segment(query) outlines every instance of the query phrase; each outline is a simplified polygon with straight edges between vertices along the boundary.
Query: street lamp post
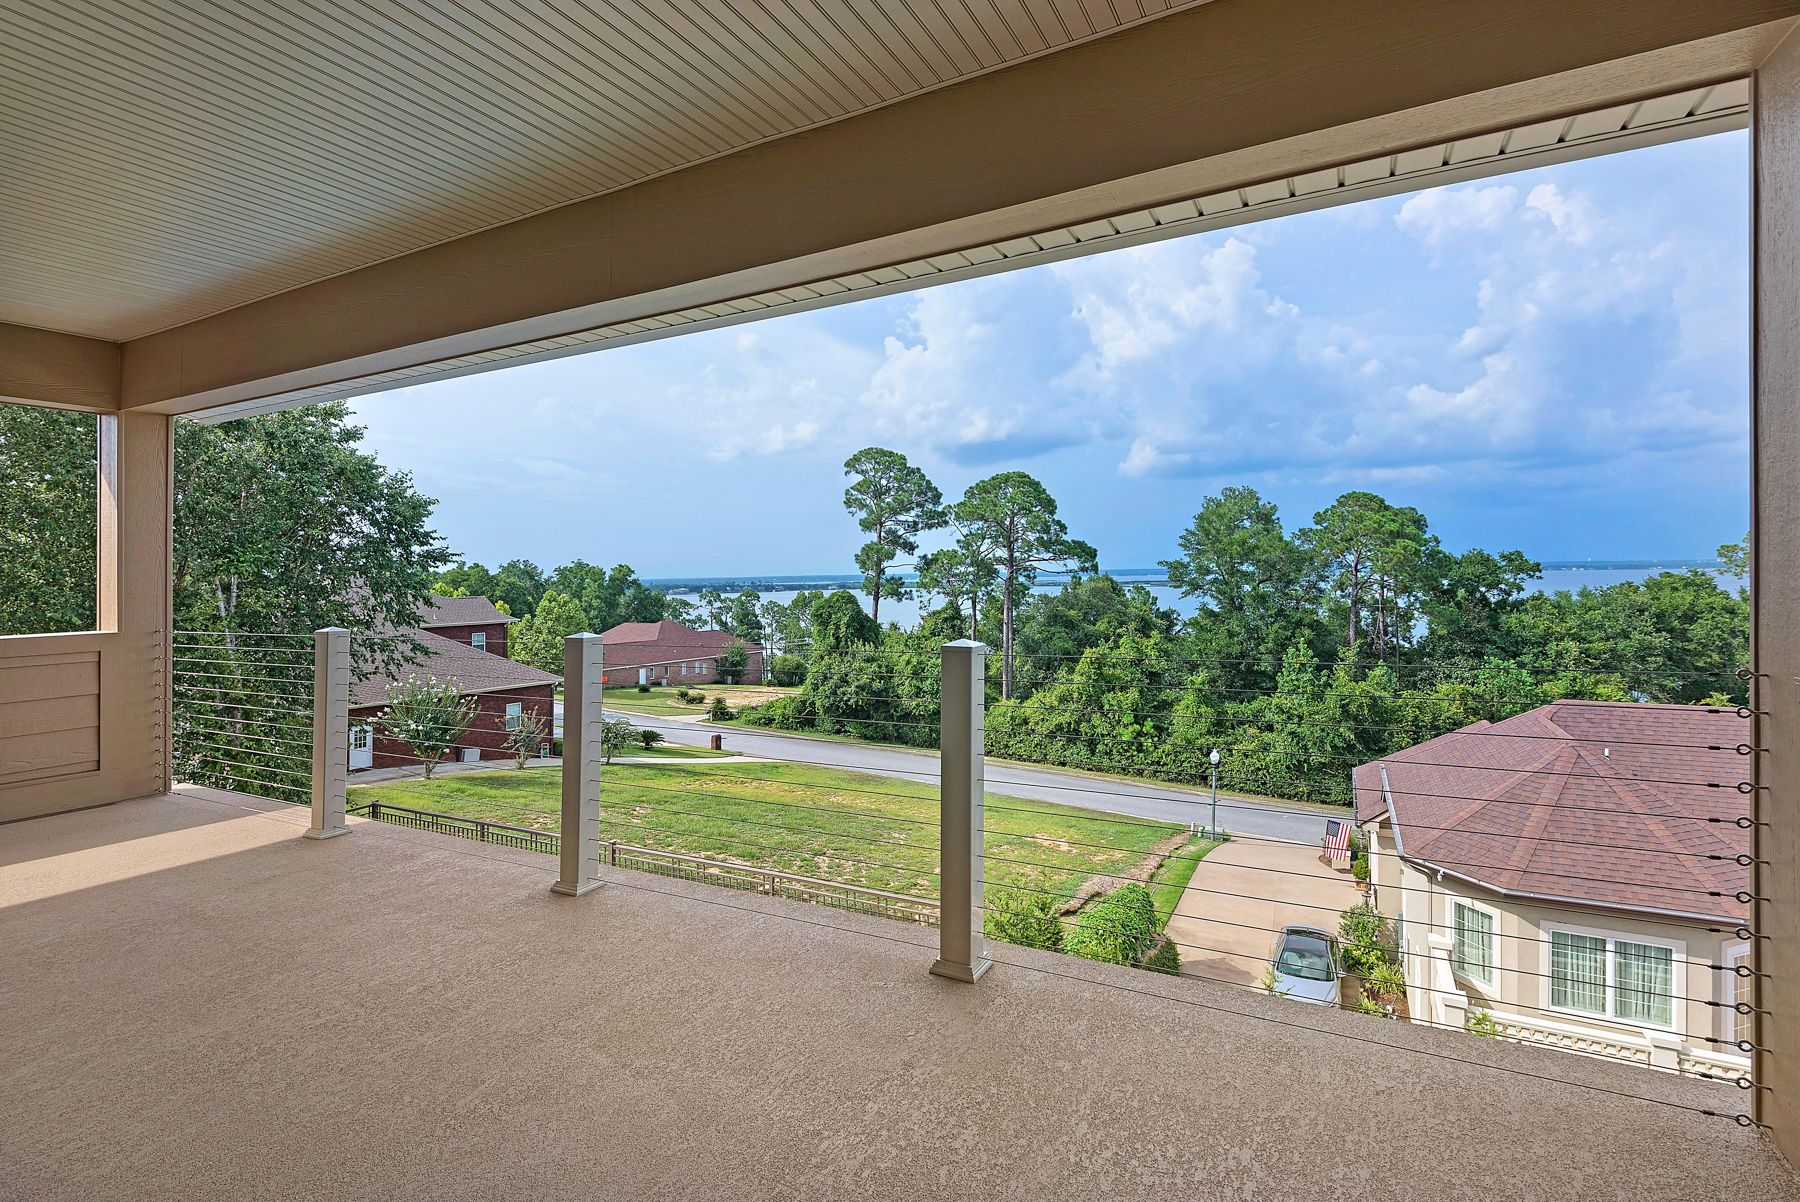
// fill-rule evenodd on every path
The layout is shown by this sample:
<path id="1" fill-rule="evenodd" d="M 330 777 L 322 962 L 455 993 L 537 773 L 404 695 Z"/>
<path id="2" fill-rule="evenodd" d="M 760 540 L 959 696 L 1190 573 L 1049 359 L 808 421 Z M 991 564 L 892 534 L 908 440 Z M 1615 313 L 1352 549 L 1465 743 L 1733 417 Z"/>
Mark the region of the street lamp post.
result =
<path id="1" fill-rule="evenodd" d="M 1220 751 L 1215 748 L 1210 753 L 1209 757 L 1211 768 L 1211 832 L 1210 837 L 1216 838 L 1218 833 L 1217 812 L 1218 797 L 1217 784 L 1217 772 L 1221 757 Z"/>

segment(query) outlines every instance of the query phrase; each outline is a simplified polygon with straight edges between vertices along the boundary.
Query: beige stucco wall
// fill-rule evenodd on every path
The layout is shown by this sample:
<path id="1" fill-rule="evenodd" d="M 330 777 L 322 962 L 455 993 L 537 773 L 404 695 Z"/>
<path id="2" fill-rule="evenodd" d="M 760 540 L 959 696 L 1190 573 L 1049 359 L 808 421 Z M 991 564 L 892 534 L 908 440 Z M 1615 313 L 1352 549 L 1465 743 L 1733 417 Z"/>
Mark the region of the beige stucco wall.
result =
<path id="1" fill-rule="evenodd" d="M 1710 933 L 1703 923 L 1660 920 L 1597 909 L 1511 899 L 1446 875 L 1442 879 L 1398 858 L 1390 825 L 1383 821 L 1371 829 L 1371 867 L 1379 910 L 1399 922 L 1409 985 L 1409 1006 L 1416 1018 L 1429 1016 L 1432 993 L 1430 935 L 1451 936 L 1454 930 L 1453 904 L 1460 899 L 1495 915 L 1496 970 L 1492 984 L 1456 975 L 1455 986 L 1469 997 L 1469 1007 L 1583 1030 L 1601 1038 L 1669 1035 L 1702 1050 L 1713 1050 L 1708 1038 L 1731 1039 L 1731 1012 L 1705 1003 L 1730 1000 L 1730 979 L 1710 966 L 1726 963 L 1728 952 L 1743 945 L 1728 934 Z M 1675 953 L 1674 1020 L 1669 1031 L 1551 1008 L 1549 952 L 1551 933 L 1555 928 L 1673 945 Z"/>

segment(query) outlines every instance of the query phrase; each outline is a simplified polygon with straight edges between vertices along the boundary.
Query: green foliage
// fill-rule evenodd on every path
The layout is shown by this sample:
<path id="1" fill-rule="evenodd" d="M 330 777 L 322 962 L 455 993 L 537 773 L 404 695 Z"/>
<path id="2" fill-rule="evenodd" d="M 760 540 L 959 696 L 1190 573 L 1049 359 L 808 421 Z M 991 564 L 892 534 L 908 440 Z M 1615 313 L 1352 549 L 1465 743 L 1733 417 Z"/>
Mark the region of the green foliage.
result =
<path id="1" fill-rule="evenodd" d="M 644 728 L 637 731 L 637 737 L 644 750 L 648 751 L 664 741 L 664 735 L 660 731 L 650 728 Z"/>
<path id="2" fill-rule="evenodd" d="M 436 766 L 460 741 L 477 713 L 477 703 L 474 698 L 463 698 L 457 681 L 409 675 L 405 680 L 390 684 L 387 704 L 374 723 L 382 735 L 407 746 L 421 762 L 424 780 L 431 780 Z"/>
<path id="3" fill-rule="evenodd" d="M 1477 1008 L 1468 1011 L 1466 1027 L 1469 1033 L 1484 1038 L 1499 1038 L 1502 1032 L 1498 1022 L 1489 1011 Z"/>
<path id="4" fill-rule="evenodd" d="M 614 756 L 627 751 L 639 742 L 639 730 L 630 720 L 622 718 L 602 722 L 599 727 L 600 746 L 603 764 L 610 764 Z"/>
<path id="5" fill-rule="evenodd" d="M 750 653 L 748 646 L 740 639 L 734 639 L 719 652 L 716 658 L 719 674 L 730 684 L 738 683 L 745 672 L 749 663 Z"/>
<path id="6" fill-rule="evenodd" d="M 543 594 L 535 611 L 512 627 L 507 642 L 508 657 L 551 673 L 560 673 L 564 663 L 565 639 L 570 635 L 587 631 L 587 619 L 579 603 L 567 594 L 552 590 Z"/>
<path id="7" fill-rule="evenodd" d="M 1405 995 L 1406 987 L 1404 972 L 1397 962 L 1385 961 L 1370 970 L 1363 978 L 1363 990 L 1365 995 L 1371 995 L 1385 1004 L 1395 1004 Z"/>
<path id="8" fill-rule="evenodd" d="M 809 614 L 812 650 L 816 653 L 843 650 L 854 647 L 873 647 L 881 645 L 882 630 L 863 609 L 854 594 L 840 590 L 821 596 L 812 604 Z"/>
<path id="9" fill-rule="evenodd" d="M 787 654 L 774 656 L 768 660 L 768 682 L 774 685 L 784 687 L 794 687 L 804 683 L 807 671 L 805 657 L 798 655 Z"/>
<path id="10" fill-rule="evenodd" d="M 724 628 L 738 640 L 760 641 L 764 636 L 760 604 L 760 593 L 747 589 L 731 600 L 726 611 Z"/>
<path id="11" fill-rule="evenodd" d="M 543 716 L 534 712 L 525 711 L 520 714 L 518 727 L 507 734 L 504 746 L 513 753 L 517 767 L 524 770 L 529 759 L 537 755 L 546 738 L 549 725 Z"/>
<path id="12" fill-rule="evenodd" d="M 602 633 L 623 622 L 653 622 L 665 619 L 667 608 L 665 595 L 643 584 L 629 566 L 620 564 L 608 570 L 578 559 L 556 569 L 549 577 L 546 591 L 555 591 L 575 601 L 583 615 L 582 629 Z"/>
<path id="13" fill-rule="evenodd" d="M 646 694 L 652 692 L 652 685 L 646 682 L 640 682 L 635 687 L 637 692 Z"/>
<path id="14" fill-rule="evenodd" d="M 1388 1017 L 1387 1012 L 1382 1002 L 1366 993 L 1360 995 L 1348 1008 L 1354 1012 L 1377 1017 Z"/>
<path id="15" fill-rule="evenodd" d="M 874 446 L 851 455 L 844 464 L 844 474 L 854 479 L 844 494 L 844 506 L 871 539 L 858 550 L 855 562 L 864 576 L 864 591 L 872 598 L 872 619 L 879 626 L 879 605 L 883 597 L 901 598 L 907 595 L 899 578 L 888 573 L 899 555 L 917 553 L 919 534 L 942 527 L 947 521 L 940 490 L 899 452 Z"/>
<path id="16" fill-rule="evenodd" d="M 1339 925 L 1340 953 L 1344 969 L 1366 979 L 1391 962 L 1393 946 L 1391 923 L 1370 904 L 1363 902 L 1341 912 Z"/>
<path id="17" fill-rule="evenodd" d="M 723 696 L 713 696 L 708 716 L 711 721 L 724 721 L 729 720 L 736 716 L 730 708 Z"/>
<path id="18" fill-rule="evenodd" d="M 97 429 L 94 416 L 25 406 L 0 405 L 0 586 L 0 635 L 88 630 L 95 626 Z"/>
<path id="19" fill-rule="evenodd" d="M 1151 971 L 1171 975 L 1180 975 L 1181 971 L 1180 949 L 1173 941 L 1164 936 L 1158 939 L 1154 950 L 1142 963 L 1141 967 Z"/>
<path id="20" fill-rule="evenodd" d="M 1076 915 L 1072 926 L 1064 938 L 1064 951 L 1085 958 L 1119 965 L 1137 965 L 1152 948 L 1158 936 L 1153 902 L 1149 890 L 1141 884 L 1131 883 L 1122 886 L 1089 905 Z"/>
<path id="21" fill-rule="evenodd" d="M 1288 991 L 1286 987 L 1282 986 L 1272 964 L 1265 968 L 1259 980 L 1260 986 L 1268 993 L 1274 996 L 1285 997 Z"/>
<path id="22" fill-rule="evenodd" d="M 1057 913 L 1058 900 L 1044 893 L 996 888 L 987 891 L 983 933 L 989 938 L 1016 945 L 1054 951 L 1062 951 L 1064 943 L 1063 927 Z"/>

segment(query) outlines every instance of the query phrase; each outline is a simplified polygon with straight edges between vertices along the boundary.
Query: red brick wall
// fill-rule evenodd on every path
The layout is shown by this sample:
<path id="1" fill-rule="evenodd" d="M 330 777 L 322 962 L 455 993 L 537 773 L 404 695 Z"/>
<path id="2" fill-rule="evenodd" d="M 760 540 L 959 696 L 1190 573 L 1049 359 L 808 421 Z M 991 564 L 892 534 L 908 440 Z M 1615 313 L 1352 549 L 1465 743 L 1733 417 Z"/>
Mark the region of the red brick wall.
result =
<path id="1" fill-rule="evenodd" d="M 618 658 L 660 661 L 672 659 L 674 663 L 654 662 L 646 665 L 650 681 L 670 687 L 696 686 L 717 683 L 722 679 L 717 670 L 718 653 L 712 650 L 666 649 L 631 646 L 628 651 L 622 647 Z M 639 680 L 639 666 L 629 663 L 609 662 L 604 675 L 604 685 L 609 688 L 635 688 Z M 760 684 L 763 679 L 764 653 L 759 650 L 752 650 L 740 680 L 743 684 Z M 682 674 L 683 663 L 690 665 L 705 663 L 708 668 L 707 672 Z M 613 655 L 609 650 L 607 660 L 612 661 Z"/>
<path id="2" fill-rule="evenodd" d="M 553 686 L 547 684 L 500 692 L 476 695 L 477 712 L 459 747 L 479 747 L 481 760 L 506 760 L 513 756 L 504 746 L 507 735 L 504 726 L 507 704 L 513 702 L 522 703 L 523 713 L 540 715 L 542 721 L 544 742 L 552 741 Z M 374 768 L 418 766 L 417 756 L 404 744 L 383 737 L 377 733 L 374 742 Z M 383 707 L 375 706 L 351 710 L 351 725 L 372 724 Z M 460 750 L 442 762 L 455 762 L 461 759 Z"/>
<path id="3" fill-rule="evenodd" d="M 486 634 L 485 651 L 505 658 L 507 654 L 507 634 L 509 623 L 492 623 L 451 626 L 435 626 L 427 629 L 431 633 L 467 645 L 473 645 L 472 636 L 477 632 Z"/>

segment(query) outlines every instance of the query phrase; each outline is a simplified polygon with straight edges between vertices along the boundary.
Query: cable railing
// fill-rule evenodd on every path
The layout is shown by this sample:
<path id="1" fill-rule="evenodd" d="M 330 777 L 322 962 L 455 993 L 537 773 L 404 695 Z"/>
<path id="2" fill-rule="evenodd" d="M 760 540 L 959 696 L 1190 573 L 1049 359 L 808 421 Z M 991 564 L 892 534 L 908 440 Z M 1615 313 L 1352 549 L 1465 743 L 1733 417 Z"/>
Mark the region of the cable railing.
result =
<path id="1" fill-rule="evenodd" d="M 1356 774 L 1358 810 L 1282 798 L 1292 783 L 1276 757 L 1235 770 L 1259 787 L 1215 795 L 1211 764 L 1192 770 L 1194 790 L 1141 774 L 1142 758 L 1105 755 L 1089 720 L 1146 720 L 1146 738 L 1167 737 L 1154 712 L 1129 704 L 1059 703 L 1052 690 L 1010 706 L 1043 716 L 1033 753 L 993 765 L 986 649 L 952 643 L 931 666 L 917 650 L 889 656 L 906 689 L 818 684 L 801 729 L 659 723 L 640 693 L 609 707 L 599 640 L 569 639 L 561 759 L 516 777 L 492 758 L 466 768 L 494 773 L 449 789 L 417 778 L 463 770 L 450 747 L 530 763 L 503 750 L 518 721 L 483 708 L 412 723 L 409 743 L 379 728 L 368 751 L 383 773 L 345 775 L 340 814 L 560 859 L 557 892 L 582 893 L 622 874 L 656 876 L 937 927 L 939 976 L 975 982 L 1009 943 L 1287 1001 L 1276 1013 L 1298 1015 L 1309 967 L 1330 977 L 1324 1001 L 1371 1016 L 1643 1065 L 1750 1090 L 1756 1025 L 1755 835 L 1766 822 L 1751 777 L 1753 711 L 1741 706 L 1657 707 L 1654 722 L 1574 729 L 1482 727 L 1416 750 L 1400 744 L 1429 725 L 1375 722 L 1356 712 L 1291 725 L 1288 737 L 1332 736 L 1308 750 L 1311 768 Z M 298 801 L 297 785 L 311 787 L 314 657 L 307 641 L 260 637 L 241 654 L 218 639 L 180 635 L 175 643 L 176 763 L 222 787 Z M 657 745 L 656 735 L 699 741 L 722 729 L 742 731 L 751 754 L 721 761 L 703 748 Z M 925 753 L 875 756 L 820 734 Z M 1079 771 L 1058 763 L 1070 742 L 1084 749 Z M 1330 817 L 1350 832 L 1321 839 Z M 341 700 L 326 723 L 348 723 Z"/>

